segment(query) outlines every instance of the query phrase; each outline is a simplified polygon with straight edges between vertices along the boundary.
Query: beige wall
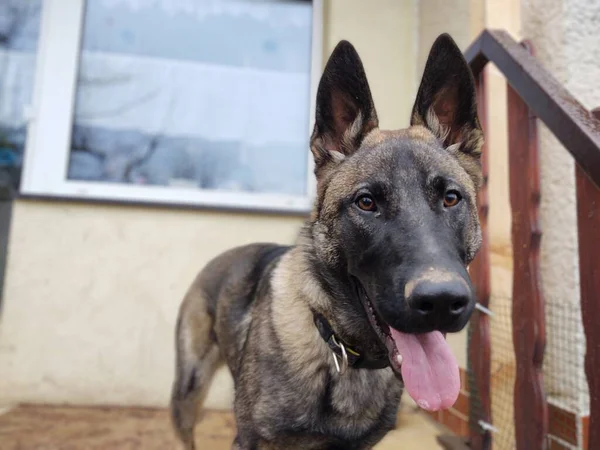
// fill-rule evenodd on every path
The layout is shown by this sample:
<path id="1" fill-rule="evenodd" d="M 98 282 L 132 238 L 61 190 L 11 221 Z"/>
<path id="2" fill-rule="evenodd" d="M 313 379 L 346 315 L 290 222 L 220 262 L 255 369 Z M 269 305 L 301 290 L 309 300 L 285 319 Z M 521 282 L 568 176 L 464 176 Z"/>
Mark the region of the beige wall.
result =
<path id="1" fill-rule="evenodd" d="M 427 57 L 432 44 L 439 34 L 446 32 L 450 34 L 462 50 L 466 49 L 483 28 L 484 13 L 482 0 L 418 0 L 419 16 L 418 64 L 417 69 L 419 78 L 423 70 Z"/>
<path id="2" fill-rule="evenodd" d="M 297 218 L 186 211 L 163 209 L 21 201 L 15 204 L 0 339 L 0 399 L 5 403 L 21 401 L 161 405 L 166 403 L 174 368 L 173 336 L 176 313 L 179 302 L 197 271 L 207 260 L 227 247 L 254 241 L 292 242 L 301 220 Z"/>
<path id="3" fill-rule="evenodd" d="M 490 244 L 492 252 L 491 269 L 492 297 L 490 301 L 490 309 L 496 313 L 490 323 L 490 329 L 492 346 L 491 387 L 493 421 L 498 430 L 496 435 L 499 440 L 505 443 L 507 448 L 514 446 L 514 416 L 512 402 L 516 367 L 512 339 L 512 298 L 513 266 L 511 240 L 511 212 L 509 199 L 507 119 L 506 80 L 492 63 L 486 69 L 488 127 L 487 134 L 489 165 L 489 199 L 490 207 L 488 219 Z M 520 0 L 485 0 L 485 28 L 505 29 L 516 41 L 521 39 Z"/>
<path id="4" fill-rule="evenodd" d="M 14 209 L 4 301 L 0 324 L 0 406 L 22 401 L 56 403 L 166 405 L 174 367 L 173 337 L 175 320 L 180 300 L 195 274 L 208 259 L 229 247 L 253 241 L 292 242 L 302 219 L 289 217 L 123 206 L 47 202 L 17 201 Z M 377 9 L 363 0 L 333 0 L 326 2 L 324 48 L 327 55 L 341 37 L 354 42 L 364 61 L 383 128 L 407 126 L 415 89 L 416 55 L 416 5 L 415 1 L 379 0 Z M 231 379 L 223 370 L 218 375 L 207 401 L 211 407 L 228 407 L 231 400 Z"/>
<path id="5" fill-rule="evenodd" d="M 362 0 L 330 0 L 325 2 L 324 54 L 326 59 L 340 39 L 346 39 L 353 43 L 361 57 L 368 77 L 380 121 L 380 127 L 385 129 L 402 128 L 408 126 L 410 114 L 416 90 L 416 81 L 415 77 L 417 49 L 417 0 L 377 0 L 377 8 L 373 3 Z"/>

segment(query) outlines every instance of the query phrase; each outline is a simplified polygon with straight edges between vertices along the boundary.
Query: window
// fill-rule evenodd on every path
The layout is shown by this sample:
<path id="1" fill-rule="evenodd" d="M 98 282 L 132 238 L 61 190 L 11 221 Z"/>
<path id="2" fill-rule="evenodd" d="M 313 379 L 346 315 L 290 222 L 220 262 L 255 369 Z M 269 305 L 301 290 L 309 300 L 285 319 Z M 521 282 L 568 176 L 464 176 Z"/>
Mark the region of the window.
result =
<path id="1" fill-rule="evenodd" d="M 316 80 L 321 68 L 320 1 L 284 0 L 44 0 L 35 96 L 21 189 L 24 194 L 157 203 L 165 203 L 289 211 L 307 211 L 310 207 L 313 185 L 308 146 Z"/>
<path id="2" fill-rule="evenodd" d="M 0 4 L 0 172 L 3 177 L 0 184 L 8 183 L 16 188 L 20 182 L 21 169 L 26 136 L 26 106 L 30 104 L 34 81 L 36 52 L 39 34 L 41 0 L 3 0 Z"/>

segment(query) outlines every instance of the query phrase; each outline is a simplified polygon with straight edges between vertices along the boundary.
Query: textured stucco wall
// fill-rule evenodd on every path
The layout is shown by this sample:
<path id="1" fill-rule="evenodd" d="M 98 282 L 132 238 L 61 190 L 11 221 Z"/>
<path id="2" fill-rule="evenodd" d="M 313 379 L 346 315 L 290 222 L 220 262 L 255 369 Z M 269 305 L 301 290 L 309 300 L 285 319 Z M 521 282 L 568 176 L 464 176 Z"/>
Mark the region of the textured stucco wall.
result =
<path id="1" fill-rule="evenodd" d="M 544 126 L 540 128 L 542 184 L 542 198 L 541 215 L 543 234 L 541 258 L 543 283 L 547 307 L 547 345 L 545 368 L 546 390 L 552 400 L 585 414 L 588 408 L 587 388 L 583 372 L 584 342 L 580 321 L 578 264 L 576 228 L 576 199 L 573 159 Z M 523 34 L 533 40 L 539 61 L 589 110 L 600 105 L 600 2 L 585 0 L 522 0 Z"/>
<path id="2" fill-rule="evenodd" d="M 19 201 L 15 205 L 3 307 L 0 317 L 0 406 L 23 401 L 86 404 L 166 405 L 174 370 L 173 335 L 177 310 L 181 299 L 198 270 L 213 256 L 232 246 L 257 241 L 292 242 L 303 219 L 275 216 L 90 204 Z M 364 60 L 383 128 L 407 126 L 415 90 L 416 4 L 414 0 L 381 0 L 378 9 L 361 0 L 329 0 L 325 9 L 324 50 L 327 56 L 338 40 L 344 38 L 353 41 Z M 232 384 L 226 370 L 218 372 L 207 401 L 208 407 L 230 407 Z"/>

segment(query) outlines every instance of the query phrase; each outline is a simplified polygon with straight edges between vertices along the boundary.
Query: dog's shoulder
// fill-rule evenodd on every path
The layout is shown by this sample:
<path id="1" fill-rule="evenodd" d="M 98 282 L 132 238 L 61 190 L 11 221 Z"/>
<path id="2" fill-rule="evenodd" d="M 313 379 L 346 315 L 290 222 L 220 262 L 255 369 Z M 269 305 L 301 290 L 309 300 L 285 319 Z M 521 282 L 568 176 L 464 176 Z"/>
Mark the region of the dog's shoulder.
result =
<path id="1" fill-rule="evenodd" d="M 255 292 L 258 283 L 269 266 L 290 249 L 290 247 L 271 243 L 255 243 L 229 249 L 209 261 L 197 278 L 196 282 L 202 289 L 207 297 L 215 301 L 221 296 L 224 289 L 232 289 L 238 292 Z"/>

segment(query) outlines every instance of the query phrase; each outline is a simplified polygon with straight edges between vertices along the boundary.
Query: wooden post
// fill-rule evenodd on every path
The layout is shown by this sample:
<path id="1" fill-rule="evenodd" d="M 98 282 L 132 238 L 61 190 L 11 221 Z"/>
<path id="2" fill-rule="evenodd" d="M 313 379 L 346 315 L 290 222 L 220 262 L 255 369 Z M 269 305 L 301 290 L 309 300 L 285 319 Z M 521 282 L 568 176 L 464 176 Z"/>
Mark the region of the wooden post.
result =
<path id="1" fill-rule="evenodd" d="M 578 222 L 580 289 L 582 320 L 587 343 L 585 359 L 585 369 L 588 382 L 590 398 L 589 450 L 600 448 L 600 327 L 599 323 L 600 313 L 600 188 L 593 183 L 578 165 L 576 165 L 577 210 Z M 600 108 L 593 111 L 594 116 L 600 120 Z"/>
<path id="2" fill-rule="evenodd" d="M 468 355 L 473 373 L 471 378 L 474 383 L 470 386 L 471 398 L 470 448 L 474 450 L 491 450 L 491 437 L 490 430 L 480 427 L 479 420 L 491 425 L 491 400 L 490 393 L 491 371 L 491 349 L 489 316 L 476 309 L 472 317 L 470 325 L 471 329 L 468 347 Z M 488 146 L 484 143 L 482 155 L 483 183 L 478 196 L 478 204 L 483 243 L 475 259 L 470 266 L 470 273 L 476 290 L 478 303 L 488 309 L 491 292 L 489 244 L 487 223 L 488 211 Z M 476 78 L 478 109 L 480 121 L 485 134 L 487 127 L 487 114 L 485 92 L 485 71 L 481 71 Z M 480 404 L 474 404 L 477 399 Z"/>
<path id="3" fill-rule="evenodd" d="M 542 450 L 547 448 L 548 411 L 543 387 L 543 361 L 545 346 L 545 326 L 544 303 L 540 276 L 539 259 L 541 232 L 539 223 L 540 181 L 539 153 L 537 142 L 536 119 L 522 99 L 508 84 L 507 86 L 509 144 L 510 190 L 510 200 L 512 212 L 512 237 L 514 262 L 512 312 L 513 336 L 516 364 L 516 376 L 514 394 L 514 410 L 516 446 L 518 450 Z"/>

